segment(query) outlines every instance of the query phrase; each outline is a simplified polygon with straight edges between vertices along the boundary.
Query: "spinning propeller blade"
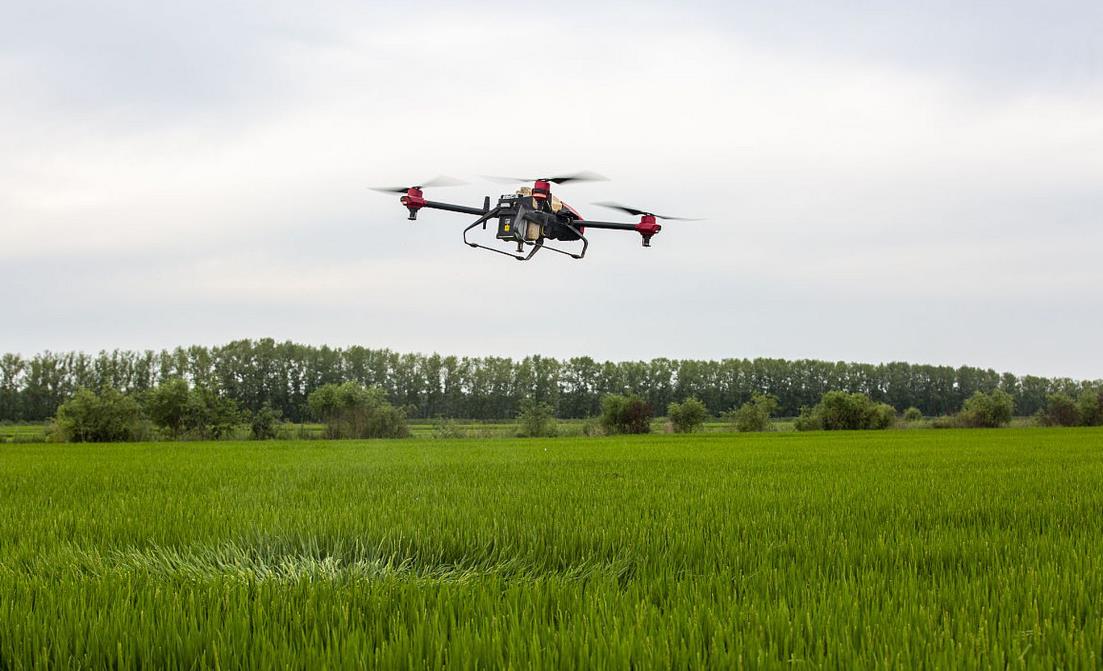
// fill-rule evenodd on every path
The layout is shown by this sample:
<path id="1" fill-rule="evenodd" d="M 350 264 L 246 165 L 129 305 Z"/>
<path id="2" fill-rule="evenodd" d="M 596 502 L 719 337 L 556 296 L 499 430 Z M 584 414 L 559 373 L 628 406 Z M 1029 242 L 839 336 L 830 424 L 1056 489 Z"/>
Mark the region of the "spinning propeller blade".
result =
<path id="1" fill-rule="evenodd" d="M 651 212 L 628 207 L 614 202 L 598 202 L 593 204 L 621 211 L 634 216 L 641 216 L 646 215 L 653 216 L 658 219 L 669 220 L 692 221 L 700 221 L 703 219 L 659 215 Z"/>
<path id="2" fill-rule="evenodd" d="M 442 187 L 464 185 L 468 183 L 452 177 L 442 175 L 428 181 L 409 187 L 368 187 L 373 190 L 381 192 L 392 193 L 406 193 L 409 188 Z"/>
<path id="3" fill-rule="evenodd" d="M 608 181 L 608 178 L 593 172 L 587 171 L 583 171 L 571 174 L 551 177 L 527 178 L 488 176 L 483 177 L 489 180 L 502 183 L 529 182 L 544 181 L 559 184 L 563 184 L 571 182 L 583 182 Z"/>

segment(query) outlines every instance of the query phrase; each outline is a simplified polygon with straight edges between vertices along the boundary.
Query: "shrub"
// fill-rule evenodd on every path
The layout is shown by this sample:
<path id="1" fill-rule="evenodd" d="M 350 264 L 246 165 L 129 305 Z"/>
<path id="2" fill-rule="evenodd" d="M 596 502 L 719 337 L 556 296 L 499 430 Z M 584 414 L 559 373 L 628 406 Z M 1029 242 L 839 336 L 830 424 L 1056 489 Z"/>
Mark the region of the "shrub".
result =
<path id="1" fill-rule="evenodd" d="M 187 416 L 185 423 L 188 435 L 197 438 L 218 440 L 225 438 L 232 438 L 236 429 L 245 419 L 234 400 L 223 396 L 210 389 L 197 387 L 190 392 Z"/>
<path id="2" fill-rule="evenodd" d="M 517 417 L 519 424 L 519 435 L 523 437 L 548 437 L 555 436 L 557 432 L 554 410 L 550 404 L 543 402 L 538 402 L 530 398 L 521 399 L 519 413 Z"/>
<path id="3" fill-rule="evenodd" d="M 602 411 L 601 424 L 606 434 L 641 434 L 650 432 L 650 423 L 653 413 L 652 406 L 636 395 L 626 395 L 612 394 L 605 396 L 602 400 Z"/>
<path id="4" fill-rule="evenodd" d="M 708 416 L 708 410 L 702 402 L 694 397 L 686 398 L 682 403 L 670 403 L 668 407 L 668 415 L 675 433 L 691 433 L 702 429 Z"/>
<path id="5" fill-rule="evenodd" d="M 891 428 L 895 425 L 897 417 L 897 413 L 895 408 L 889 404 L 885 403 L 878 403 L 873 406 L 869 416 L 866 428 L 874 430 L 882 430 Z"/>
<path id="6" fill-rule="evenodd" d="M 593 418 L 588 418 L 582 423 L 581 430 L 582 435 L 589 437 L 604 435 L 604 431 L 600 420 L 596 420 Z"/>
<path id="7" fill-rule="evenodd" d="M 959 415 L 944 415 L 936 418 L 931 422 L 931 427 L 937 429 L 959 428 L 963 427 L 958 416 Z"/>
<path id="8" fill-rule="evenodd" d="M 98 393 L 85 389 L 80 389 L 68 400 L 59 407 L 54 422 L 57 437 L 66 442 L 108 442 L 140 440 L 146 432 L 140 405 L 136 400 L 112 388 L 104 388 Z"/>
<path id="9" fill-rule="evenodd" d="M 318 388 L 308 397 L 308 405 L 315 417 L 327 425 L 326 436 L 330 438 L 396 438 L 410 436 L 405 411 L 387 402 L 383 391 L 377 387 L 366 388 L 353 382 L 347 382 L 339 385 L 328 384 Z"/>
<path id="10" fill-rule="evenodd" d="M 1084 426 L 1096 426 L 1103 425 L 1103 390 L 1099 389 L 1085 389 L 1080 395 L 1077 401 L 1077 405 L 1080 424 Z"/>
<path id="11" fill-rule="evenodd" d="M 197 439 L 218 439 L 233 437 L 238 426 L 248 418 L 251 424 L 253 419 L 245 417 L 233 399 L 223 396 L 211 389 L 200 387 L 189 389 L 188 383 L 182 378 L 168 380 L 149 392 L 145 397 L 145 410 L 152 422 L 175 439 L 183 435 Z M 272 437 L 275 433 L 276 416 L 273 420 Z M 270 407 L 267 412 L 273 412 Z"/>
<path id="12" fill-rule="evenodd" d="M 1013 415 L 1014 402 L 1011 396 L 1002 390 L 998 389 L 988 393 L 978 391 L 964 403 L 962 411 L 957 415 L 958 424 L 963 427 L 972 428 L 995 428 L 1009 423 Z"/>
<path id="13" fill-rule="evenodd" d="M 176 378 L 164 382 L 149 392 L 146 398 L 146 411 L 149 417 L 156 426 L 168 431 L 174 439 L 185 429 L 189 415 L 189 406 L 190 392 L 188 384 L 184 379 Z"/>
<path id="14" fill-rule="evenodd" d="M 433 424 L 432 437 L 436 439 L 457 439 L 466 437 L 466 432 L 461 424 L 457 420 L 449 418 L 438 417 Z"/>
<path id="15" fill-rule="evenodd" d="M 282 415 L 282 411 L 272 408 L 269 404 L 265 403 L 257 412 L 252 415 L 250 426 L 251 430 L 251 435 L 254 440 L 268 440 L 276 438 L 279 430 L 279 422 Z"/>
<path id="16" fill-rule="evenodd" d="M 1038 414 L 1038 422 L 1044 426 L 1075 426 L 1081 423 L 1081 414 L 1077 402 L 1064 393 L 1047 394 L 1045 406 Z"/>
<path id="17" fill-rule="evenodd" d="M 923 414 L 919 409 L 913 406 L 906 409 L 903 414 L 903 419 L 908 422 L 915 422 L 923 419 Z"/>
<path id="18" fill-rule="evenodd" d="M 725 414 L 725 418 L 734 425 L 735 430 L 742 432 L 758 432 L 770 430 L 770 418 L 779 406 L 778 399 L 774 396 L 755 393 L 750 400 L 738 408 Z"/>
<path id="19" fill-rule="evenodd" d="M 818 430 L 842 430 L 887 429 L 895 423 L 896 412 L 892 406 L 884 403 L 874 403 L 866 394 L 832 391 L 824 394 L 818 404 L 812 408 L 804 408 L 795 424 L 797 431 Z"/>

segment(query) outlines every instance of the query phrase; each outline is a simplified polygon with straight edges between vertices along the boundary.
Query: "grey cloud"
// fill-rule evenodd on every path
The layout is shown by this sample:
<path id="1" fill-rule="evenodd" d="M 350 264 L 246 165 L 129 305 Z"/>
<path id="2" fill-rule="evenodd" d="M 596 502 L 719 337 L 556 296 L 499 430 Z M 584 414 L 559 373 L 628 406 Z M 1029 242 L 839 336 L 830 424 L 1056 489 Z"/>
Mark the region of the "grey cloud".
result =
<path id="1" fill-rule="evenodd" d="M 778 356 L 967 363 L 1045 374 L 1103 377 L 1095 349 L 1102 322 L 1099 213 L 1103 200 L 1103 100 L 1094 32 L 1100 9 L 1092 4 L 974 6 L 948 3 L 838 4 L 635 3 L 617 6 L 565 2 L 539 19 L 509 3 L 383 5 L 195 4 L 185 6 L 115 3 L 88 6 L 64 3 L 8 7 L 0 24 L 0 70 L 21 82 L 0 98 L 0 260 L 4 265 L 2 350 L 162 346 L 260 336 L 462 353 L 579 354 L 618 359 L 657 356 Z M 587 204 L 605 198 L 708 221 L 668 224 L 648 251 L 632 236 L 596 232 L 586 262 L 548 256 L 525 265 L 466 249 L 458 241 L 462 219 L 435 211 L 410 224 L 396 200 L 365 188 L 445 172 L 469 175 L 591 168 L 615 178 L 610 184 L 567 186 L 560 193 L 589 216 L 611 216 Z M 503 187 L 477 181 L 433 195 L 475 204 Z"/>

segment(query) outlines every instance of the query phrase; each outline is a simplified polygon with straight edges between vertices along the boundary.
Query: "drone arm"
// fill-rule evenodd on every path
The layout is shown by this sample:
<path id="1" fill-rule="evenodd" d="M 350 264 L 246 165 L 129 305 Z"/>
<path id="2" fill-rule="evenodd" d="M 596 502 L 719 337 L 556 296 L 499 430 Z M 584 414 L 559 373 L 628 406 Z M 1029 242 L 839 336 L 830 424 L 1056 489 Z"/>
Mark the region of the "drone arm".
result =
<path id="1" fill-rule="evenodd" d="M 488 210 L 480 207 L 472 207 L 441 202 L 431 201 L 426 201 L 422 207 L 460 213 L 480 216 L 486 214 Z"/>
<path id="2" fill-rule="evenodd" d="M 409 220 L 416 220 L 418 211 L 423 208 L 437 209 L 465 214 L 484 216 L 490 209 L 490 199 L 487 197 L 482 208 L 478 208 L 434 201 L 424 199 L 422 190 L 418 187 L 412 187 L 407 190 L 406 194 L 401 197 L 400 201 L 407 209 L 409 213 Z"/>
<path id="3" fill-rule="evenodd" d="M 604 222 L 585 220 L 580 220 L 574 223 L 580 226 L 587 228 L 614 230 L 623 230 L 632 231 L 636 230 L 636 224 L 611 222 Z"/>
<path id="4" fill-rule="evenodd" d="M 650 247 L 650 239 L 661 230 L 661 225 L 657 224 L 655 215 L 643 215 L 640 222 L 635 224 L 612 222 L 605 222 L 582 220 L 575 222 L 581 227 L 597 229 L 634 231 L 640 233 L 642 240 L 643 247 Z"/>

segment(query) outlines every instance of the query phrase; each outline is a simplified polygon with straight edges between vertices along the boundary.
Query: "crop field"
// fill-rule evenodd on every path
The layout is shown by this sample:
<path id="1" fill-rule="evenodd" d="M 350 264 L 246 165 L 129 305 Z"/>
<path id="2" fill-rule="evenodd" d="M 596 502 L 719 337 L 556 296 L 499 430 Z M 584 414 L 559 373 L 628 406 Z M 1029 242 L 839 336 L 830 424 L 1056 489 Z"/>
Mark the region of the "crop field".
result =
<path id="1" fill-rule="evenodd" d="M 0 446 L 0 668 L 264 667 L 299 668 L 427 667 L 474 668 L 1099 668 L 1103 655 L 1103 429 L 1033 429 L 692 435 L 525 440 L 307 441 Z"/>

